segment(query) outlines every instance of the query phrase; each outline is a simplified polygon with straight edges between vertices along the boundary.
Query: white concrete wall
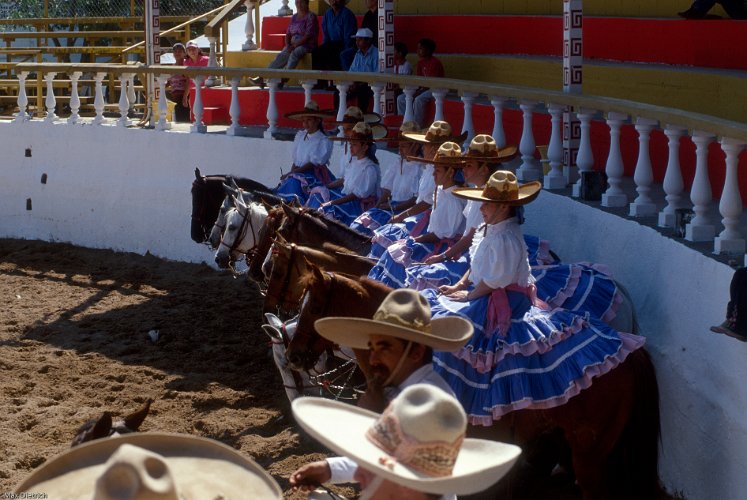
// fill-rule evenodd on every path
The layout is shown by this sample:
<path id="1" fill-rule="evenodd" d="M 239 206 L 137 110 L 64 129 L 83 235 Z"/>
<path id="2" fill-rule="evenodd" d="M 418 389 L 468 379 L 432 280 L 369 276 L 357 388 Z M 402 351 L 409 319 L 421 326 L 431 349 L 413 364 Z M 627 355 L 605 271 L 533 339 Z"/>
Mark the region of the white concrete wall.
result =
<path id="1" fill-rule="evenodd" d="M 565 261 L 587 260 L 606 263 L 634 297 L 641 325 L 657 367 L 661 396 L 663 440 L 660 474 L 669 490 L 682 492 L 687 499 L 747 499 L 747 426 L 744 411 L 747 407 L 747 344 L 708 332 L 708 326 L 723 321 L 732 269 L 666 238 L 651 229 L 545 191 L 527 210 L 526 231 L 550 240 L 553 248 Z M 53 125 L 35 122 L 18 125 L 0 122 L 0 149 L 5 153 L 0 161 L 0 236 L 70 242 L 84 246 L 152 254 L 169 259 L 193 262 L 212 262 L 212 252 L 190 240 L 191 186 L 195 166 L 205 174 L 228 173 L 246 176 L 271 185 L 277 181 L 280 166 L 288 166 L 291 143 L 258 139 L 106 127 Z M 32 198 L 33 211 L 26 211 L 26 198 Z M 32 158 L 23 157 L 26 147 L 32 147 Z M 42 173 L 49 175 L 47 185 L 40 184 Z"/>

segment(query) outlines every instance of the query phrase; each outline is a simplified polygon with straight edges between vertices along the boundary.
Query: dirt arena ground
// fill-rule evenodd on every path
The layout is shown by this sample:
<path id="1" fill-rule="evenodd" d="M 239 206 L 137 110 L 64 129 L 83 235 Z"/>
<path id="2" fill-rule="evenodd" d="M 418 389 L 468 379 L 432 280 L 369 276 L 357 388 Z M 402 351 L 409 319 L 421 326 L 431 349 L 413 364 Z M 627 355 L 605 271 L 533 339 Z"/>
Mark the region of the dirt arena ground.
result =
<path id="1" fill-rule="evenodd" d="M 287 476 L 301 464 L 324 457 L 327 451 L 299 432 L 289 412 L 289 405 L 270 356 L 268 341 L 259 329 L 261 298 L 247 282 L 203 265 L 168 262 L 148 255 L 144 256 L 34 241 L 0 240 L 0 451 L 0 494 L 8 492 L 33 469 L 68 448 L 78 426 L 105 411 L 118 415 L 133 411 L 148 398 L 155 400 L 141 430 L 187 433 L 217 439 L 251 457 L 268 470 L 291 498 Z M 538 498 L 579 498 L 565 488 L 550 489 Z M 156 328 L 161 337 L 154 344 L 146 333 Z M 353 488 L 338 488 L 337 492 L 354 497 Z"/>

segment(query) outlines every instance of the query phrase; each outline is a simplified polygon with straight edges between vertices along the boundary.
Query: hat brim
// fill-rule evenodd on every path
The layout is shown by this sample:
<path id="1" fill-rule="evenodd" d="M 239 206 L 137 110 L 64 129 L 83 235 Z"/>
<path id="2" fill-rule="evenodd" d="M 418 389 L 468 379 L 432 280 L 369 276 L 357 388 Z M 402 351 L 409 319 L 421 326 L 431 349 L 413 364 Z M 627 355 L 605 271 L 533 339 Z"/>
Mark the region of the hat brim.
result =
<path id="1" fill-rule="evenodd" d="M 365 469 L 385 479 L 418 491 L 442 495 L 447 494 L 466 495 L 483 491 L 496 482 L 508 472 L 522 451 L 518 446 L 495 441 L 467 438 L 463 441 L 451 476 L 438 478 L 429 477 L 394 460 L 383 464 L 379 460 L 387 454 L 366 438 L 365 434 L 378 418 L 378 414 L 344 403 L 321 398 L 303 397 L 292 401 L 293 411 L 297 421 L 308 433 L 322 444 L 337 453 L 348 457 Z"/>
<path id="2" fill-rule="evenodd" d="M 174 478 L 178 491 L 190 491 L 190 496 L 196 498 L 213 497 L 216 491 L 248 498 L 282 499 L 282 491 L 274 479 L 255 462 L 243 456 L 234 449 L 217 441 L 190 435 L 163 433 L 133 433 L 121 436 L 92 441 L 70 449 L 43 464 L 15 488 L 16 492 L 39 491 L 49 491 L 66 498 L 92 498 L 96 480 L 104 471 L 107 460 L 122 444 L 130 444 L 164 456 Z"/>
<path id="3" fill-rule="evenodd" d="M 465 141 L 469 133 L 465 131 L 458 136 L 441 137 L 437 137 L 436 140 L 427 140 L 426 137 L 427 133 L 403 133 L 402 135 L 408 139 L 412 140 L 416 142 L 424 143 L 439 144 L 446 142 L 455 142 L 459 144 Z"/>
<path id="4" fill-rule="evenodd" d="M 518 150 L 516 146 L 508 146 L 498 150 L 496 155 L 483 156 L 469 153 L 468 151 L 464 156 L 464 160 L 473 160 L 496 164 L 511 161 L 518 155 Z"/>
<path id="5" fill-rule="evenodd" d="M 451 157 L 447 157 L 429 160 L 416 156 L 411 156 L 407 155 L 407 160 L 410 161 L 427 164 L 451 166 L 457 168 L 462 168 L 466 163 L 466 159 L 461 156 Z"/>
<path id="6" fill-rule="evenodd" d="M 349 121 L 333 121 L 328 123 L 335 125 L 355 124 L 362 121 L 370 125 L 380 123 L 382 119 L 381 115 L 374 113 L 363 113 L 363 120 Z"/>
<path id="7" fill-rule="evenodd" d="M 300 121 L 307 117 L 314 117 L 322 119 L 327 118 L 334 115 L 332 111 L 326 110 L 320 110 L 318 111 L 299 111 L 287 113 L 284 116 L 285 118 Z"/>
<path id="8" fill-rule="evenodd" d="M 375 141 L 382 140 L 385 138 L 388 131 L 383 125 L 374 124 L 370 126 L 373 134 L 371 141 Z M 340 137 L 334 136 L 336 137 L 329 137 L 330 140 L 335 141 L 342 141 L 361 140 L 356 138 Z"/>
<path id="9" fill-rule="evenodd" d="M 477 201 L 499 203 L 510 205 L 525 205 L 535 200 L 541 190 L 542 186 L 539 181 L 533 181 L 519 186 L 519 197 L 515 200 L 499 200 L 488 198 L 483 195 L 483 188 L 457 188 L 451 192 L 456 196 L 465 199 Z"/>
<path id="10" fill-rule="evenodd" d="M 390 336 L 426 345 L 437 351 L 453 352 L 464 346 L 473 335 L 473 327 L 471 323 L 462 318 L 455 316 L 447 316 L 431 320 L 431 333 L 425 333 L 421 331 L 373 319 L 346 317 L 329 317 L 320 319 L 315 322 L 315 328 L 320 335 L 338 345 L 350 347 L 354 349 L 368 349 L 369 335 L 376 335 Z"/>

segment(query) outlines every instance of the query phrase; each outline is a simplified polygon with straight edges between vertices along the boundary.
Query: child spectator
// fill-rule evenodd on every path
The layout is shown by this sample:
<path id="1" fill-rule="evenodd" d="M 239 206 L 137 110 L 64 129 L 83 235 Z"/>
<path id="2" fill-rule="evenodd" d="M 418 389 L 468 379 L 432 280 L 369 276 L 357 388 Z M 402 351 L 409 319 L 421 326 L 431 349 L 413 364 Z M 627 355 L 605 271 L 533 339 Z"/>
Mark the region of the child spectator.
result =
<path id="1" fill-rule="evenodd" d="M 433 56 L 436 49 L 436 44 L 432 39 L 424 38 L 419 41 L 417 46 L 418 62 L 416 68 L 416 76 L 421 76 L 433 78 L 440 78 L 444 77 L 444 69 L 442 64 L 439 59 Z M 421 87 L 416 90 L 413 103 L 414 111 L 414 120 L 423 127 L 425 108 L 432 98 L 432 91 L 426 88 Z M 398 114 L 404 115 L 406 110 L 406 96 L 402 93 L 397 99 Z"/>
<path id="2" fill-rule="evenodd" d="M 189 107 L 183 104 L 184 95 L 188 87 L 189 80 L 185 75 L 179 74 L 174 74 L 169 77 L 166 84 L 166 98 L 170 101 L 175 103 L 174 114 L 174 122 L 189 122 Z M 180 66 L 185 65 L 186 51 L 185 46 L 181 43 L 175 43 L 172 48 L 172 52 L 175 61 L 175 65 Z"/>

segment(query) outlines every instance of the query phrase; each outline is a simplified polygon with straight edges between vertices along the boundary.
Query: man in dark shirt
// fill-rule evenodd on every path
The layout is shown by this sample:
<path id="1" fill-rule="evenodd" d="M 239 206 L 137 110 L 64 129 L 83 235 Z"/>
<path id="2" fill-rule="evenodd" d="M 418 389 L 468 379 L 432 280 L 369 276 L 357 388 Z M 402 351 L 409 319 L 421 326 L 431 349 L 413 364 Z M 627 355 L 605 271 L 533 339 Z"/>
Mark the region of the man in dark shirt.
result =
<path id="1" fill-rule="evenodd" d="M 340 62 L 340 53 L 345 49 L 354 47 L 354 38 L 357 28 L 357 23 L 354 15 L 351 10 L 346 7 L 348 0 L 326 0 L 331 8 L 325 12 L 322 23 L 323 43 L 312 52 L 312 67 L 316 70 L 336 71 L 341 69 Z"/>
<path id="2" fill-rule="evenodd" d="M 360 28 L 367 28 L 371 30 L 372 34 L 372 42 L 375 47 L 378 47 L 378 4 L 377 0 L 366 0 L 367 10 L 363 17 Z M 344 49 L 340 55 L 341 66 L 343 71 L 347 71 L 350 67 L 357 51 L 356 47 Z"/>

